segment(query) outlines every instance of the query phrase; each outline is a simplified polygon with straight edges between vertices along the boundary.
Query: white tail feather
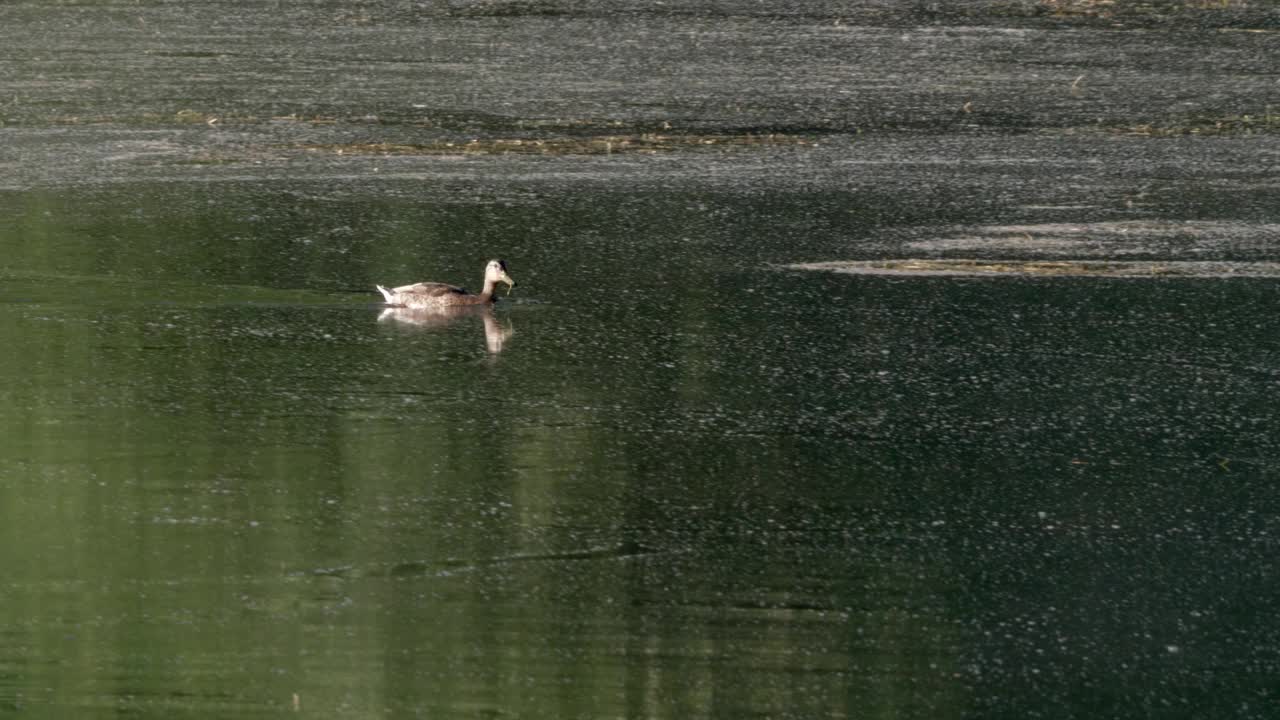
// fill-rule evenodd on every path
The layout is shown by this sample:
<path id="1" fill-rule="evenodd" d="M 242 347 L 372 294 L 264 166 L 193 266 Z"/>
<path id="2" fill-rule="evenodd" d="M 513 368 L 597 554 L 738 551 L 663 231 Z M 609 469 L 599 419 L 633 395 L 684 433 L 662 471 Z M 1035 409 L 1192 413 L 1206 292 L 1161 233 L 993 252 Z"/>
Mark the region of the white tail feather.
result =
<path id="1" fill-rule="evenodd" d="M 380 285 L 374 285 L 377 289 L 384 297 L 386 302 L 390 304 L 395 304 L 393 292 Z"/>

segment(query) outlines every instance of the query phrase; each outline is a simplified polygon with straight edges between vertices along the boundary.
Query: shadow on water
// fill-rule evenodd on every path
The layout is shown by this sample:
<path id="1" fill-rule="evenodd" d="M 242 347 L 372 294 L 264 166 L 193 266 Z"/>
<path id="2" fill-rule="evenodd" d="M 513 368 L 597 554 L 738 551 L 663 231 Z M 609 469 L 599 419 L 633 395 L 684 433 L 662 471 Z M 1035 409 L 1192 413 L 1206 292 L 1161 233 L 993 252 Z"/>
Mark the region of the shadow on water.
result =
<path id="1" fill-rule="evenodd" d="M 615 3 L 273 4 L 61 3 L 27 0 L 0 6 L 13 71 L 0 84 L 0 464 L 0 709 L 90 717 L 275 714 L 560 717 L 1269 717 L 1275 705 L 1277 498 L 1277 293 L 1269 272 L 1275 258 L 1273 6 L 1241 2 L 812 3 L 802 8 L 688 0 L 644 9 Z M 373 285 L 388 278 L 468 278 L 490 257 L 508 257 L 521 282 L 513 302 L 454 313 L 384 309 Z M 991 271 L 981 277 L 794 271 L 787 266 L 823 265 Z"/>

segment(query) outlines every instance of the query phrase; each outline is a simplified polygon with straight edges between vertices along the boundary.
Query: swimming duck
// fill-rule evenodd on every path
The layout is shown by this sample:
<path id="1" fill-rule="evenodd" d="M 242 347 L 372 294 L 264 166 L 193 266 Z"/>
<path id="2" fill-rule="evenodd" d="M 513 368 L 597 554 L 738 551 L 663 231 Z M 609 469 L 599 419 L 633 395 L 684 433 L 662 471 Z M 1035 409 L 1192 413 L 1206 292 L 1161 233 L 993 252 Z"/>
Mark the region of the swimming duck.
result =
<path id="1" fill-rule="evenodd" d="M 479 294 L 473 294 L 462 288 L 442 283 L 425 282 L 388 289 L 380 285 L 376 286 L 384 297 L 388 305 L 409 308 L 433 308 L 458 305 L 482 305 L 494 302 L 493 292 L 497 282 L 505 282 L 508 286 L 508 291 L 517 284 L 508 274 L 504 260 L 495 259 L 490 261 L 486 266 L 483 291 Z"/>

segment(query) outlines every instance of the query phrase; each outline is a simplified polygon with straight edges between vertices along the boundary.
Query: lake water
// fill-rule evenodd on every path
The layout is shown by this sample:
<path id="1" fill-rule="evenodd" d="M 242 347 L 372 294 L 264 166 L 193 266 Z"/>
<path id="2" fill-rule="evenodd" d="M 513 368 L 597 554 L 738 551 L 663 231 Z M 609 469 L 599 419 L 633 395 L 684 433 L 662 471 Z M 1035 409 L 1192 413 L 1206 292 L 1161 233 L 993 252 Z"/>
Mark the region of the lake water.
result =
<path id="1" fill-rule="evenodd" d="M 1263 276 L 1166 277 L 853 275 L 792 269 L 794 263 L 892 258 L 1093 259 L 1252 263 L 1278 261 L 1276 6 L 1266 3 L 821 3 L 801 9 L 689 0 L 643 10 L 607 3 L 61 2 L 28 0 L 0 6 L 0 570 L 0 715 L 20 717 L 943 718 L 1274 717 L 1280 710 L 1280 490 L 1280 279 Z M 518 286 L 491 311 L 446 318 L 384 312 L 373 287 L 435 279 L 476 288 L 488 258 L 504 257 Z"/>

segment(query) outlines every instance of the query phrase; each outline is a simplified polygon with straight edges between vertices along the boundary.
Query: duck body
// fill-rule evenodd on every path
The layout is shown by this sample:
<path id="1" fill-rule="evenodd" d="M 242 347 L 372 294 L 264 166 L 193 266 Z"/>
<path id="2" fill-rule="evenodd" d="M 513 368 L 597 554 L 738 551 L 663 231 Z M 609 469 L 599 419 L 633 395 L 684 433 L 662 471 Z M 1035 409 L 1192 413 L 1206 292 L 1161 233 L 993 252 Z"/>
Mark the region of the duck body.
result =
<path id="1" fill-rule="evenodd" d="M 388 305 L 410 308 L 431 308 L 487 304 L 493 301 L 492 294 L 488 297 L 470 292 L 463 288 L 442 283 L 424 282 L 387 289 L 380 285 L 376 286 L 384 297 Z"/>
<path id="2" fill-rule="evenodd" d="M 380 285 L 376 286 L 389 306 L 409 308 L 426 309 L 472 305 L 488 305 L 495 301 L 494 290 L 497 282 L 505 282 L 509 288 L 515 286 L 515 281 L 507 274 L 505 261 L 499 260 L 491 260 L 486 267 L 483 291 L 478 294 L 472 293 L 461 287 L 435 282 L 424 282 L 387 289 Z"/>

